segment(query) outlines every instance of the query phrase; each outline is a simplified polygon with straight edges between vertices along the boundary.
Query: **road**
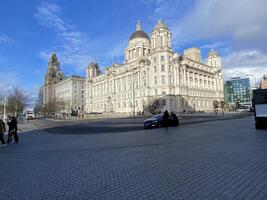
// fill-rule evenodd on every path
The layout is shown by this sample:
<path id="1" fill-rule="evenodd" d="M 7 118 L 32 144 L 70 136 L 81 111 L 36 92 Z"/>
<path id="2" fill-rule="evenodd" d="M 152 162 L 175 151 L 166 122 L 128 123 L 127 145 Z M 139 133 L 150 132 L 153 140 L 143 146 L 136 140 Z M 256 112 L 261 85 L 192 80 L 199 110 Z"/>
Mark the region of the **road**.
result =
<path id="1" fill-rule="evenodd" d="M 172 127 L 167 130 L 163 129 L 138 130 L 130 129 L 125 130 L 123 122 L 119 120 L 114 122 L 92 127 L 86 135 L 86 128 L 90 128 L 87 123 L 72 122 L 73 124 L 68 123 L 62 131 L 57 127 L 27 132 L 20 135 L 21 142 L 17 145 L 11 144 L 4 149 L 0 149 L 0 182 L 2 186 L 0 192 L 0 199 L 114 199 L 236 199 L 267 199 L 267 130 L 255 130 L 253 117 L 225 120 L 183 125 L 179 127 Z M 112 131 L 107 130 L 113 125 Z M 99 131 L 100 127 L 106 127 Z"/>

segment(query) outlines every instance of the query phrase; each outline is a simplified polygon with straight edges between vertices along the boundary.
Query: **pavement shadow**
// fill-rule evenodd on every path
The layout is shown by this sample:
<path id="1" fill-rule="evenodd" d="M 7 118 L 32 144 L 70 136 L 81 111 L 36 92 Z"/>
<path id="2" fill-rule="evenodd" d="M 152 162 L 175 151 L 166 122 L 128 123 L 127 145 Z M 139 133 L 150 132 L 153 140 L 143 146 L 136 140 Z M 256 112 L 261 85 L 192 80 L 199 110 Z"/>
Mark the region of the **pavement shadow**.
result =
<path id="1" fill-rule="evenodd" d="M 81 124 L 75 125 L 61 126 L 50 128 L 48 128 L 42 129 L 46 132 L 54 134 L 70 134 L 74 135 L 87 134 L 92 134 L 111 133 L 121 132 L 138 131 L 143 131 L 144 129 L 142 124 L 140 125 L 139 123 L 138 125 L 134 124 L 130 124 L 125 125 L 120 123 L 121 124 L 107 123 L 99 123 L 92 125 Z"/>

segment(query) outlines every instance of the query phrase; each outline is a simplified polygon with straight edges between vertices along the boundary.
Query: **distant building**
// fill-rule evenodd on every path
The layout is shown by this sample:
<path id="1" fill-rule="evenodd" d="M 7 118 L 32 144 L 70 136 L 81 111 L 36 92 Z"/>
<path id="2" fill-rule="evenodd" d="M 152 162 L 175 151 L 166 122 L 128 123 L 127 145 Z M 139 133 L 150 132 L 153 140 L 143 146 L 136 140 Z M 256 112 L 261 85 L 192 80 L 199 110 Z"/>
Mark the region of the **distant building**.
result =
<path id="1" fill-rule="evenodd" d="M 213 101 L 219 101 L 223 100 L 223 83 L 221 67 L 221 59 L 217 52 L 213 50 L 209 52 L 206 63 L 201 62 L 201 52 L 199 48 L 190 48 L 185 50 L 183 56 L 173 51 L 172 44 L 172 33 L 163 21 L 159 21 L 154 27 L 150 36 L 143 31 L 139 22 L 137 23 L 135 32 L 131 34 L 128 44 L 124 51 L 124 64 L 116 64 L 105 68 L 105 72 L 101 73 L 97 64 L 93 63 L 88 66 L 86 70 L 86 113 L 97 112 L 126 113 L 140 113 L 144 111 L 145 106 L 155 99 L 160 99 L 163 105 L 162 110 L 176 111 L 177 112 L 200 110 L 213 110 Z"/>
<path id="2" fill-rule="evenodd" d="M 262 81 L 261 79 L 260 88 L 263 89 L 267 89 L 267 75 L 264 75 Z"/>
<path id="3" fill-rule="evenodd" d="M 39 87 L 38 96 L 38 98 L 36 104 L 38 106 L 42 106 L 43 104 L 43 87 Z"/>
<path id="4" fill-rule="evenodd" d="M 48 68 L 47 73 L 45 76 L 45 83 L 43 87 L 43 105 L 47 105 L 49 107 L 54 108 L 54 111 L 57 112 L 71 113 L 73 111 L 78 112 L 84 110 L 85 98 L 84 89 L 85 91 L 85 78 L 78 76 L 65 77 L 63 73 L 60 68 L 60 63 L 55 53 L 52 54 L 49 60 Z M 39 95 L 41 95 L 41 89 Z"/>
<path id="5" fill-rule="evenodd" d="M 65 105 L 61 105 L 61 112 L 70 113 L 73 111 L 82 111 L 84 110 L 85 100 L 84 96 L 85 84 L 85 78 L 78 76 L 71 76 L 56 84 L 55 89 L 56 102 L 61 103 Z"/>
<path id="6" fill-rule="evenodd" d="M 250 82 L 249 78 L 245 78 L 235 77 L 237 78 L 232 78 L 232 79 L 225 82 L 224 88 L 224 92 L 225 102 L 226 102 L 233 105 L 246 105 L 251 104 L 251 91 Z"/>
<path id="7" fill-rule="evenodd" d="M 57 57 L 55 53 L 52 53 L 52 54 L 49 60 L 47 73 L 45 76 L 45 83 L 43 87 L 43 105 L 47 105 L 51 103 L 54 103 L 56 99 L 55 94 L 55 85 L 64 79 L 64 75 L 60 68 L 60 64 Z"/>

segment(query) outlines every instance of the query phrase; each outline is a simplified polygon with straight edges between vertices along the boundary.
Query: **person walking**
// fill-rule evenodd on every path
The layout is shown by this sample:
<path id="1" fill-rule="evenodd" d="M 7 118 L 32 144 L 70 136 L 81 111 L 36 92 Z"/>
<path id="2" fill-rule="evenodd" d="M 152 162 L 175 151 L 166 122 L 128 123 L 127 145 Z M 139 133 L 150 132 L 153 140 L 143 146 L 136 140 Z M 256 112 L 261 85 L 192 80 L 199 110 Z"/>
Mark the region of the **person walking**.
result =
<path id="1" fill-rule="evenodd" d="M 4 134 L 6 131 L 5 124 L 3 120 L 1 118 L 0 120 L 0 140 L 2 145 L 0 146 L 3 148 L 5 148 L 6 144 L 5 145 Z"/>
<path id="2" fill-rule="evenodd" d="M 12 137 L 14 137 L 15 143 L 18 144 L 19 139 L 17 133 L 18 128 L 17 127 L 17 121 L 15 117 L 10 117 L 10 118 L 7 124 L 8 124 L 9 128 L 8 133 L 8 138 L 7 143 L 10 143 L 12 141 Z"/>
<path id="3" fill-rule="evenodd" d="M 169 121 L 169 114 L 167 110 L 165 110 L 163 116 L 163 127 L 165 127 L 165 129 L 168 129 Z"/>

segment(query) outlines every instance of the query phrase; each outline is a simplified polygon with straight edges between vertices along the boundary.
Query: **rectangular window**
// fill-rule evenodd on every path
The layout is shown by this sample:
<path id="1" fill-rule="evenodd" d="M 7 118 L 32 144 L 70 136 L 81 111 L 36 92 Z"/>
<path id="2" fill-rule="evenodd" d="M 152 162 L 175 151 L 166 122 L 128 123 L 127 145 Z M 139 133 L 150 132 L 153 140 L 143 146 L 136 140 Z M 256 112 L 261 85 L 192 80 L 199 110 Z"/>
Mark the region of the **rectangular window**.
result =
<path id="1" fill-rule="evenodd" d="M 165 65 L 161 65 L 161 71 L 165 71 Z"/>
<path id="2" fill-rule="evenodd" d="M 157 68 L 158 67 L 154 66 L 154 72 L 157 72 Z"/>
<path id="3" fill-rule="evenodd" d="M 157 77 L 155 75 L 154 80 L 155 85 L 157 85 Z"/>
<path id="4" fill-rule="evenodd" d="M 161 61 L 164 61 L 164 56 L 161 56 Z"/>
<path id="5" fill-rule="evenodd" d="M 156 57 L 154 57 L 154 62 L 156 62 Z"/>
<path id="6" fill-rule="evenodd" d="M 162 78 L 162 84 L 165 84 L 165 75 L 162 75 L 161 80 Z"/>
<path id="7" fill-rule="evenodd" d="M 162 105 L 165 106 L 166 106 L 166 100 L 164 98 L 162 101 Z"/>
<path id="8" fill-rule="evenodd" d="M 162 94 L 165 95 L 166 93 L 166 91 L 162 91 Z"/>
<path id="9" fill-rule="evenodd" d="M 155 89 L 155 95 L 157 95 L 158 91 L 157 93 L 157 89 Z"/>

